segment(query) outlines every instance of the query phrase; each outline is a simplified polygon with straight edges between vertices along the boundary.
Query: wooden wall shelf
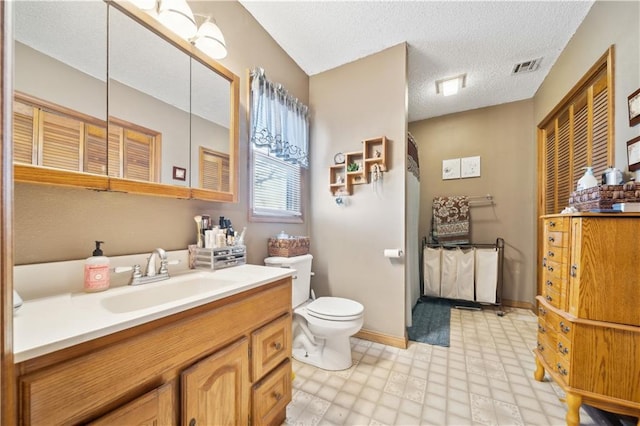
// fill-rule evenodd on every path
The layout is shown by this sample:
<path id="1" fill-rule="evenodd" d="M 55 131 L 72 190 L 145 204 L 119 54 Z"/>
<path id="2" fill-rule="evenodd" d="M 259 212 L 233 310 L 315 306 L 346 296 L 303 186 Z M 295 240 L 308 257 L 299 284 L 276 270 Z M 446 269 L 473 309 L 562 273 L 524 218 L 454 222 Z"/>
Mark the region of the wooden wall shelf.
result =
<path id="1" fill-rule="evenodd" d="M 353 186 L 363 184 L 369 183 L 371 173 L 375 164 L 379 165 L 381 171 L 387 171 L 386 158 L 386 151 L 387 139 L 384 135 L 376 138 L 368 139 L 362 141 L 362 151 L 346 152 L 344 164 L 337 164 L 329 167 L 330 181 L 329 189 L 333 195 L 346 194 L 352 194 Z M 357 169 L 351 169 L 353 163 L 358 165 Z"/>

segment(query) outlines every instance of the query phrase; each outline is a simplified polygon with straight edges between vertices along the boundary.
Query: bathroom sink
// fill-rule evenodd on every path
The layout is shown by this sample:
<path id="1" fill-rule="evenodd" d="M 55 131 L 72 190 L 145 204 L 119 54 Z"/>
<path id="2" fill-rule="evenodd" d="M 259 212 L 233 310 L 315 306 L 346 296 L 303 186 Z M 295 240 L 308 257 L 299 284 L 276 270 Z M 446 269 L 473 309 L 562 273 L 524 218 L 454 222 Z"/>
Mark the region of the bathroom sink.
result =
<path id="1" fill-rule="evenodd" d="M 177 280 L 170 279 L 162 282 L 141 285 L 137 287 L 131 287 L 129 291 L 105 297 L 99 302 L 104 308 L 113 313 L 125 313 L 149 308 L 194 297 L 200 295 L 214 295 L 228 290 L 238 285 L 238 281 L 207 277 L 203 277 L 200 273 L 190 277 L 181 277 Z"/>

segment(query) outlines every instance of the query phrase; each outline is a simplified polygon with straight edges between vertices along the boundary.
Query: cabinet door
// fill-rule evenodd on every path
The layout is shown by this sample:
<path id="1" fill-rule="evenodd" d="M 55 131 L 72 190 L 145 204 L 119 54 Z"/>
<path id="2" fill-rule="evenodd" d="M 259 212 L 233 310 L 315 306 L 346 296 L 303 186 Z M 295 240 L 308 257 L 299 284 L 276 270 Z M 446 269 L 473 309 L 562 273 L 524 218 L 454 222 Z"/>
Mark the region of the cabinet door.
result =
<path id="1" fill-rule="evenodd" d="M 90 426 L 124 425 L 135 426 L 148 426 L 171 425 L 175 424 L 174 418 L 175 406 L 174 408 L 173 388 L 171 383 L 168 383 L 146 394 L 100 418 L 88 424 Z"/>
<path id="2" fill-rule="evenodd" d="M 231 425 L 246 425 L 248 421 L 248 414 L 250 383 L 249 378 L 248 339 L 244 338 L 200 361 L 181 374 L 182 390 L 182 424 L 186 426 Z"/>

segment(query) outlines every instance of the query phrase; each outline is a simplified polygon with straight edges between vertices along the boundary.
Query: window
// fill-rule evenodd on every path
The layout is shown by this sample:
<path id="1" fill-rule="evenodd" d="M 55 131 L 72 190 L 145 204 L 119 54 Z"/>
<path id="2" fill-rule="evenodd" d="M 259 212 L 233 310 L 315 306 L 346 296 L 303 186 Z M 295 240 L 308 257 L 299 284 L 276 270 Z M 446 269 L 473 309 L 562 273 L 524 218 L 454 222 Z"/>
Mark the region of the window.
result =
<path id="1" fill-rule="evenodd" d="M 251 90 L 250 159 L 251 169 L 250 173 L 251 183 L 250 198 L 251 212 L 250 219 L 258 221 L 291 222 L 303 222 L 302 199 L 303 170 L 308 167 L 308 108 L 292 97 L 279 85 L 268 81 L 262 69 L 256 69 L 251 72 Z"/>
<path id="2" fill-rule="evenodd" d="M 613 122 L 613 92 L 612 69 L 613 47 L 611 47 L 545 119 L 538 127 L 538 134 L 540 162 L 540 180 L 539 185 L 540 201 L 539 214 L 553 214 L 558 213 L 567 206 L 570 193 L 575 190 L 578 179 L 584 174 L 584 168 L 591 165 L 595 176 L 600 176 L 613 161 L 613 140 L 612 136 Z"/>

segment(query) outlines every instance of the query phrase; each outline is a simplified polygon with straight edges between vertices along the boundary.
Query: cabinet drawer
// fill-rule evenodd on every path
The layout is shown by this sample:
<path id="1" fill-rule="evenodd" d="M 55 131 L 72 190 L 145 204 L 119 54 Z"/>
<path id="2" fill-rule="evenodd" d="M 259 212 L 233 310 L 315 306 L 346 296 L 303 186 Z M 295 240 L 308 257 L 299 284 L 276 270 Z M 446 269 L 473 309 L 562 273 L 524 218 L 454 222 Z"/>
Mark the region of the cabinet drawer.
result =
<path id="1" fill-rule="evenodd" d="M 291 343 L 292 323 L 290 314 L 287 314 L 257 330 L 252 333 L 251 338 L 252 358 L 251 362 L 252 368 L 252 381 L 256 381 L 263 377 L 264 375 L 291 355 Z"/>
<path id="2" fill-rule="evenodd" d="M 560 358 L 564 359 L 567 364 L 570 364 L 570 360 L 572 349 L 572 342 L 563 335 L 558 334 L 557 339 L 556 348 Z"/>
<path id="3" fill-rule="evenodd" d="M 549 247 L 567 247 L 567 233 L 563 232 L 555 231 L 550 231 L 546 233 L 546 237 L 545 244 Z"/>
<path id="4" fill-rule="evenodd" d="M 543 256 L 548 260 L 553 261 L 564 264 L 568 264 L 568 249 L 564 247 L 559 247 L 548 245 L 543 248 Z"/>
<path id="5" fill-rule="evenodd" d="M 549 287 L 545 285 L 544 289 L 543 287 L 542 295 L 548 303 L 555 307 L 560 307 L 560 292 L 556 289 L 552 287 Z"/>
<path id="6" fill-rule="evenodd" d="M 565 217 L 559 217 L 555 218 L 551 218 L 544 221 L 544 229 L 550 231 L 556 231 L 567 232 L 569 228 L 569 219 Z"/>
<path id="7" fill-rule="evenodd" d="M 566 276 L 566 263 L 557 262 L 552 260 L 547 259 L 543 264 L 543 269 L 545 276 L 549 276 L 555 278 L 561 278 Z"/>
<path id="8" fill-rule="evenodd" d="M 537 345 L 538 350 L 546 362 L 550 365 L 554 365 L 556 355 L 555 342 L 556 340 L 555 331 L 550 328 L 543 319 L 539 318 L 538 324 Z"/>
<path id="9" fill-rule="evenodd" d="M 554 364 L 552 364 L 555 371 L 560 377 L 566 385 L 569 381 L 569 375 L 570 373 L 569 368 L 569 364 L 564 358 L 557 356 Z"/>
<path id="10" fill-rule="evenodd" d="M 291 363 L 288 359 L 260 382 L 254 386 L 252 393 L 252 424 L 260 425 L 281 424 L 284 419 L 286 407 L 291 400 L 291 388 L 292 384 L 291 369 Z"/>

